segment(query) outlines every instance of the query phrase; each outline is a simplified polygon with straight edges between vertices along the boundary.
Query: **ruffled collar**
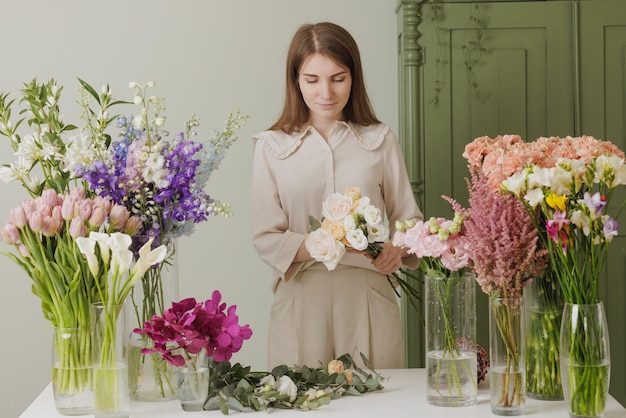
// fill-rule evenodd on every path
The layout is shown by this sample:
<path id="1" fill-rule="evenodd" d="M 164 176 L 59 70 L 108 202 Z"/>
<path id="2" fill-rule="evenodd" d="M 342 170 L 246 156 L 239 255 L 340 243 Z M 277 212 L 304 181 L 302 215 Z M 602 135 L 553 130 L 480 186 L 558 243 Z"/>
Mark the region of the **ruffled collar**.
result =
<path id="1" fill-rule="evenodd" d="M 308 126 L 304 129 L 293 133 L 289 135 L 281 131 L 270 130 L 259 133 L 253 137 L 253 141 L 261 140 L 269 149 L 274 157 L 278 159 L 284 159 L 296 151 L 304 139 L 316 130 L 312 126 Z M 389 125 L 383 123 L 374 125 L 364 126 L 349 122 L 337 121 L 332 135 L 338 135 L 337 129 L 347 129 L 355 141 L 366 150 L 374 150 L 380 146 L 390 129 Z"/>

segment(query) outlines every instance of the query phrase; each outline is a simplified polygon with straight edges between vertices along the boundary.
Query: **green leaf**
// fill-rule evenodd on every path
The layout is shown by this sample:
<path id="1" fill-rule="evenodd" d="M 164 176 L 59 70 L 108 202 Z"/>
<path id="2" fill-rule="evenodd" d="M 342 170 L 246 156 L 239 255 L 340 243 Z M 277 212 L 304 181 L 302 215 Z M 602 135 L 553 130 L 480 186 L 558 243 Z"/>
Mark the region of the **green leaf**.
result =
<path id="1" fill-rule="evenodd" d="M 309 219 L 310 231 L 314 231 L 320 228 L 322 223 L 312 216 L 309 216 Z"/>
<path id="2" fill-rule="evenodd" d="M 79 81 L 85 90 L 91 94 L 99 105 L 101 105 L 100 97 L 99 96 L 95 90 L 86 82 L 80 78 L 78 78 Z"/>

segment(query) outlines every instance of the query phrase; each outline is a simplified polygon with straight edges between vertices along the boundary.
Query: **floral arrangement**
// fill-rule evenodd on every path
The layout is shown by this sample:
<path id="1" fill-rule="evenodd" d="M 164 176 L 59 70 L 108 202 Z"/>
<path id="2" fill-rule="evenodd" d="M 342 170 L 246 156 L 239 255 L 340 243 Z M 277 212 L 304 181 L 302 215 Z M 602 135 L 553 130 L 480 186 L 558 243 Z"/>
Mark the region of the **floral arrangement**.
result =
<path id="1" fill-rule="evenodd" d="M 381 244 L 387 240 L 389 232 L 384 223 L 384 218 L 380 209 L 370 203 L 370 198 L 362 195 L 359 187 L 349 187 L 342 193 L 333 193 L 327 196 L 322 203 L 322 218 L 321 222 L 312 216 L 309 217 L 311 230 L 305 239 L 306 248 L 315 260 L 324 264 L 329 270 L 333 270 L 338 264 L 348 248 L 360 251 L 365 251 L 372 259 L 376 258 L 382 249 Z M 417 305 L 421 298 L 418 290 L 396 272 L 387 277 L 395 293 L 399 296 L 395 286 L 399 286 L 409 297 L 409 301 L 417 314 L 421 316 L 421 311 Z M 401 269 L 403 274 L 414 280 L 416 278 L 405 269 Z"/>
<path id="2" fill-rule="evenodd" d="M 492 188 L 486 176 L 474 170 L 471 176 L 469 195 L 469 206 L 470 214 L 464 225 L 470 253 L 470 267 L 476 273 L 478 282 L 481 288 L 489 297 L 493 326 L 493 332 L 497 332 L 502 345 L 502 359 L 495 351 L 490 353 L 492 385 L 499 385 L 500 391 L 497 401 L 492 399 L 492 408 L 508 410 L 521 407 L 525 402 L 524 370 L 520 370 L 524 363 L 521 336 L 523 287 L 546 268 L 546 254 L 539 244 L 539 234 L 523 205 L 512 195 L 502 194 Z"/>
<path id="3" fill-rule="evenodd" d="M 465 334 L 468 330 L 453 319 L 454 311 L 458 306 L 460 297 L 462 301 L 467 300 L 465 290 L 469 279 L 474 287 L 474 277 L 469 267 L 469 252 L 466 246 L 466 238 L 463 224 L 470 213 L 454 200 L 446 196 L 441 196 L 451 204 L 455 212 L 452 220 L 432 217 L 426 221 L 418 221 L 410 220 L 396 223 L 396 232 L 393 237 L 393 245 L 407 248 L 407 253 L 418 256 L 420 268 L 427 277 L 426 284 L 427 301 L 426 306 L 427 318 L 432 318 L 427 325 L 428 351 L 428 367 L 434 366 L 429 372 L 428 391 L 427 396 L 430 403 L 460 405 L 472 398 L 476 399 L 477 389 L 476 369 L 468 366 L 467 362 L 458 362 L 449 360 L 474 357 L 477 346 L 459 342 L 468 337 L 474 339 L 473 335 Z M 468 380 L 474 385 L 470 394 L 463 385 Z"/>
<path id="4" fill-rule="evenodd" d="M 237 111 L 228 115 L 225 128 L 221 131 L 212 131 L 206 143 L 192 140 L 197 134 L 194 129 L 199 126 L 199 120 L 194 113 L 185 124 L 185 130 L 168 140 L 169 133 L 165 128 L 166 123 L 164 99 L 149 94 L 149 89 L 155 87 L 154 81 L 142 85 L 132 82 L 128 86 L 135 90 L 134 102 L 139 108 L 138 114 L 133 116 L 120 116 L 116 118 L 121 138 L 108 144 L 100 142 L 89 144 L 87 155 L 93 156 L 76 167 L 77 173 L 98 195 L 111 197 L 114 202 L 125 205 L 131 212 L 141 218 L 143 224 L 138 234 L 155 237 L 191 235 L 195 224 L 207 220 L 209 216 L 220 214 L 226 216 L 231 215 L 230 205 L 211 198 L 204 190 L 211 174 L 218 169 L 225 153 L 237 139 L 236 132 L 246 122 L 247 116 L 243 116 Z M 84 95 L 81 102 L 88 125 L 95 125 L 97 117 L 88 110 L 92 99 L 102 103 L 111 91 L 104 92 L 104 97 L 87 88 L 90 95 Z"/>
<path id="5" fill-rule="evenodd" d="M 383 377 L 369 366 L 369 361 L 365 356 L 361 355 L 363 361 L 369 372 L 357 366 L 349 354 L 345 354 L 330 362 L 326 367 L 292 366 L 280 365 L 268 372 L 254 372 L 238 363 L 233 365 L 229 362 L 213 362 L 210 367 L 211 378 L 208 397 L 204 408 L 208 410 L 219 410 L 227 416 L 231 410 L 242 412 L 247 409 L 258 411 L 273 409 L 291 409 L 306 411 L 317 409 L 343 396 L 358 396 L 368 392 L 382 390 Z"/>
<path id="6" fill-rule="evenodd" d="M 141 281 L 144 296 L 149 299 L 147 315 L 162 311 L 165 303 L 160 285 L 161 269 L 172 257 L 169 238 L 191 233 L 194 224 L 216 215 L 231 216 L 230 206 L 207 195 L 203 190 L 210 174 L 218 168 L 226 151 L 237 138 L 235 132 L 248 119 L 237 112 L 228 116 L 224 130 L 211 132 L 208 141 L 191 141 L 199 122 L 195 114 L 187 121 L 184 132 L 167 141 L 168 133 L 165 129 L 164 100 L 148 94 L 148 89 L 156 86 L 152 81 L 142 86 L 130 82 L 136 96 L 133 102 L 114 99 L 110 85 L 103 85 L 99 92 L 80 78 L 81 127 L 64 122 L 60 105 L 63 88 L 54 79 L 41 83 L 35 79 L 23 85 L 21 100 L 11 99 L 9 93 L 0 93 L 0 134 L 8 138 L 15 153 L 16 161 L 0 167 L 0 182 L 20 182 L 33 200 L 23 202 L 3 229 L 3 239 L 18 250 L 16 254 L 5 253 L 23 268 L 33 281 L 33 292 L 41 298 L 44 315 L 56 327 L 90 327 L 88 307 L 99 300 L 85 260 L 80 254 L 74 240 L 91 232 L 124 232 L 133 237 L 132 251 L 138 259 L 138 251 L 152 236 L 154 248 L 163 243 L 170 249 L 165 261 L 150 267 Z M 136 116 L 126 117 L 113 114 L 113 108 L 134 103 L 140 108 Z M 119 142 L 110 131 L 116 121 L 122 138 Z M 145 301 L 132 299 L 139 316 L 144 312 L 141 306 Z M 20 118 L 14 121 L 12 114 L 17 107 Z M 27 125 L 26 135 L 19 133 Z M 25 215 L 33 220 L 25 222 Z"/>
<path id="7" fill-rule="evenodd" d="M 136 328 L 133 332 L 148 336 L 154 343 L 154 348 L 141 350 L 143 354 L 157 353 L 162 356 L 165 360 L 178 367 L 185 365 L 186 357 L 197 354 L 204 349 L 208 355 L 218 362 L 229 361 L 233 353 L 240 351 L 244 341 L 251 338 L 252 332 L 248 324 L 240 327 L 236 313 L 236 304 L 229 307 L 221 301 L 221 295 L 219 291 L 213 291 L 212 298 L 202 302 L 197 302 L 195 298 L 188 298 L 172 304 L 171 308 L 164 311 L 162 316 L 155 315 L 145 323 L 142 329 Z"/>
<path id="8" fill-rule="evenodd" d="M 547 267 L 532 280 L 524 291 L 526 317 L 526 386 L 529 396 L 545 399 L 561 399 L 563 395 L 559 366 L 560 361 L 559 340 L 564 299 L 553 268 L 548 263 Z M 572 156 L 584 149 L 591 149 L 585 146 L 577 150 L 570 137 L 562 141 L 556 138 L 541 138 L 533 142 L 524 142 L 519 135 L 500 135 L 494 138 L 485 136 L 477 138 L 466 146 L 463 156 L 467 159 L 470 170 L 477 172 L 484 176 L 494 192 L 505 192 L 501 183 L 510 176 L 523 170 L 526 165 L 535 163 L 544 166 L 554 166 L 560 154 Z M 527 210 L 537 229 L 542 232 L 541 221 L 534 210 Z M 547 250 L 545 234 L 540 232 L 540 245 Z"/>
<path id="9" fill-rule="evenodd" d="M 139 256 L 134 263 L 134 253 L 129 249 L 133 240 L 128 234 L 116 233 L 111 234 L 91 232 L 88 237 L 77 237 L 76 242 L 81 252 L 87 260 L 90 272 L 96 284 L 96 290 L 99 297 L 99 309 L 96 314 L 94 329 L 94 351 L 93 386 L 94 406 L 96 413 L 116 413 L 121 407 L 116 388 L 127 384 L 127 380 L 119 374 L 117 361 L 119 357 L 118 349 L 125 349 L 117 346 L 119 339 L 126 337 L 117 329 L 118 318 L 122 313 L 122 308 L 128 295 L 135 284 L 153 264 L 162 262 L 166 254 L 166 247 L 163 245 L 151 250 L 152 239 L 139 250 Z"/>
<path id="10" fill-rule="evenodd" d="M 524 148 L 547 147 L 552 157 L 551 161 L 533 159 L 502 181 L 501 186 L 502 190 L 518 198 L 532 217 L 536 226 L 549 253 L 550 265 L 565 300 L 569 304 L 591 305 L 599 303 L 599 281 L 601 272 L 606 262 L 609 244 L 618 233 L 617 217 L 626 202 L 622 202 L 618 211 L 610 212 L 611 197 L 616 188 L 626 183 L 626 167 L 624 163 L 624 153 L 609 141 L 602 141 L 590 136 L 559 138 L 540 138 Z M 569 365 L 567 376 L 572 393 L 569 400 L 570 412 L 577 415 L 600 415 L 604 409 L 608 387 L 607 371 L 603 361 L 604 353 L 596 347 L 591 348 L 581 340 L 572 340 L 567 342 L 567 355 L 572 361 L 587 365 L 584 371 Z M 581 312 L 573 328 L 580 327 L 589 320 Z M 586 329 L 598 336 L 600 331 L 588 325 Z"/>

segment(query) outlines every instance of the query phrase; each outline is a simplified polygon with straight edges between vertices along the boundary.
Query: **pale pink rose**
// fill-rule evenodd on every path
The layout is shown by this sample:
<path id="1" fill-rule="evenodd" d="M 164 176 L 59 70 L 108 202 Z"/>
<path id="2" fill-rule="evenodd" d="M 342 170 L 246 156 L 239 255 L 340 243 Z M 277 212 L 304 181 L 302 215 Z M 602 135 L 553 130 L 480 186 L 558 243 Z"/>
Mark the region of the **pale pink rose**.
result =
<path id="1" fill-rule="evenodd" d="M 337 265 L 345 252 L 345 246 L 340 242 L 334 239 L 326 230 L 320 228 L 308 234 L 305 240 L 305 245 L 312 258 L 319 262 L 322 262 L 329 270 L 333 270 Z"/>
<path id="2" fill-rule="evenodd" d="M 332 221 L 341 221 L 351 212 L 352 206 L 352 202 L 351 198 L 342 194 L 338 193 L 333 193 L 327 197 L 324 201 L 322 205 L 322 213 L 323 217 L 328 219 Z"/>
<path id="3" fill-rule="evenodd" d="M 359 187 L 350 187 L 345 190 L 344 194 L 349 197 L 354 201 L 361 199 L 361 191 Z"/>
<path id="4" fill-rule="evenodd" d="M 344 365 L 342 361 L 337 359 L 334 359 L 328 363 L 328 373 L 331 374 L 335 373 L 340 374 L 338 373 L 343 373 L 344 369 Z"/>
<path id="5" fill-rule="evenodd" d="M 329 232 L 332 237 L 337 241 L 341 241 L 345 236 L 346 231 L 345 230 L 342 222 L 331 221 L 326 218 L 322 222 L 321 228 L 322 228 Z"/>

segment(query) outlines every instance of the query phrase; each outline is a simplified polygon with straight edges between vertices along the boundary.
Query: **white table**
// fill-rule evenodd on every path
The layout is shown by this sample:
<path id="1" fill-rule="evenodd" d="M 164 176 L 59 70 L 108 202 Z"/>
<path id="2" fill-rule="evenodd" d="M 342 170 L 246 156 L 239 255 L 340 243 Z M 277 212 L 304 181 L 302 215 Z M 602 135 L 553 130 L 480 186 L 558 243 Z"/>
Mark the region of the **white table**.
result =
<path id="1" fill-rule="evenodd" d="M 307 412 L 273 409 L 268 413 L 283 417 L 314 418 L 331 417 L 354 418 L 372 417 L 383 418 L 457 418 L 482 418 L 490 416 L 489 387 L 488 380 L 479 384 L 479 400 L 477 405 L 462 407 L 440 407 L 427 404 L 425 396 L 425 369 L 420 369 L 379 370 L 387 380 L 383 382 L 384 389 L 380 391 L 370 392 L 358 397 L 346 396 L 333 401 L 317 410 Z M 151 403 L 143 402 L 130 402 L 130 418 L 172 418 L 219 417 L 224 416 L 218 411 L 184 412 L 177 401 L 172 401 Z M 527 398 L 525 414 L 532 418 L 562 417 L 569 418 L 564 401 L 539 401 Z M 22 413 L 21 418 L 64 417 L 55 410 L 51 385 L 48 385 L 29 407 Z M 603 418 L 626 418 L 626 409 L 610 396 Z M 266 416 L 264 412 L 249 411 L 244 413 L 251 418 L 257 415 L 261 417 Z M 232 410 L 229 416 L 242 414 Z"/>

